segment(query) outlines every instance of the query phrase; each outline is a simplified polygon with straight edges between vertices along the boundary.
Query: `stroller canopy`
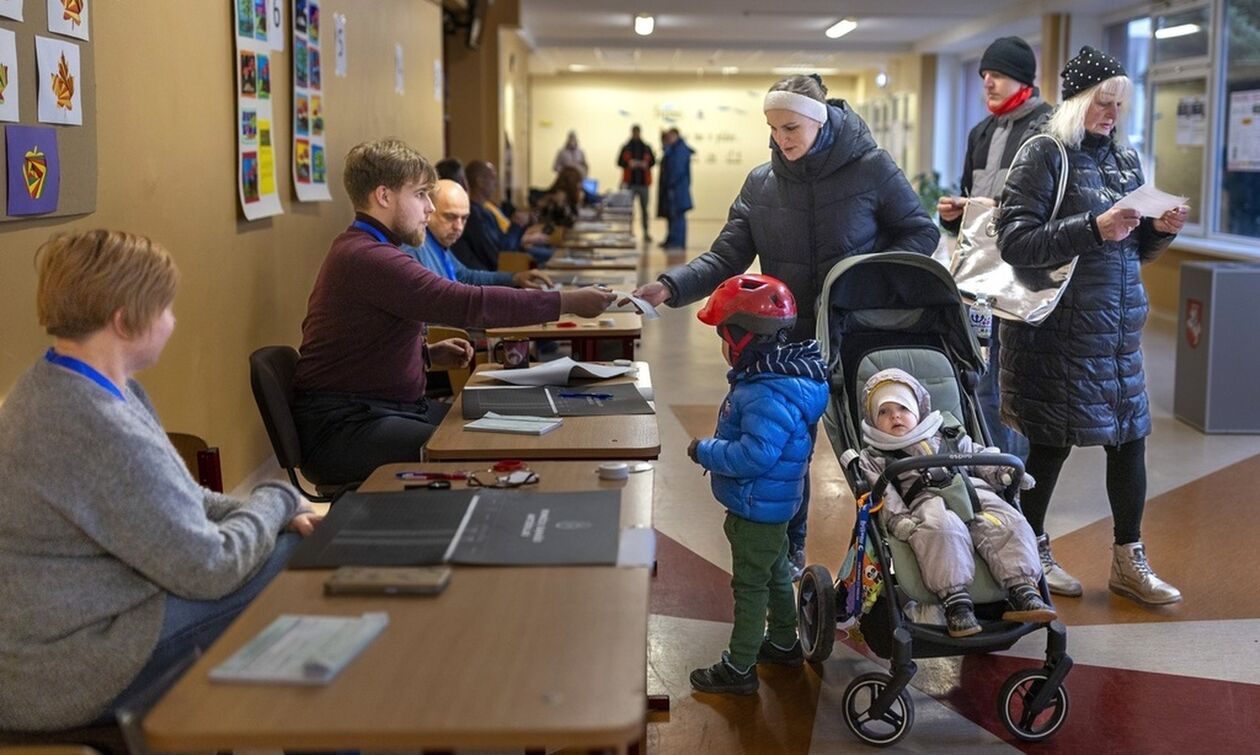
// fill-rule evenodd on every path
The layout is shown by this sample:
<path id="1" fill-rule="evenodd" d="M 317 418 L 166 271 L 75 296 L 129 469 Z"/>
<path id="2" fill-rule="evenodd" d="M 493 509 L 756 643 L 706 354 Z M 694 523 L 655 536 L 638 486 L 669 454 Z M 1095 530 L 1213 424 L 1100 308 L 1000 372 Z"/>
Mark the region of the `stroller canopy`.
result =
<path id="1" fill-rule="evenodd" d="M 823 284 L 817 307 L 817 336 L 825 360 L 832 362 L 838 356 L 845 337 L 852 334 L 882 332 L 895 339 L 897 335 L 934 334 L 942 338 L 955 365 L 982 373 L 985 366 L 976 337 L 971 329 L 968 308 L 962 301 L 954 282 L 945 268 L 928 256 L 904 252 L 884 252 L 855 256 L 842 260 L 830 270 Z"/>

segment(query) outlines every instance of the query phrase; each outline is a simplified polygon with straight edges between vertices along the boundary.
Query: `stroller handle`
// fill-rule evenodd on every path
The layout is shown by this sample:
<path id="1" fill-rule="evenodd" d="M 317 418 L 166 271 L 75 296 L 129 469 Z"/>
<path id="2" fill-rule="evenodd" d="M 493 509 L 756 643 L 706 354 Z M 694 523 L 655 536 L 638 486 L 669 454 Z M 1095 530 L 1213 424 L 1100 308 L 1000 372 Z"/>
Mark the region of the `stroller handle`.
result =
<path id="1" fill-rule="evenodd" d="M 1009 501 L 1018 489 L 1024 473 L 1024 464 L 1018 456 L 1006 453 L 948 453 L 917 456 L 891 461 L 877 480 L 872 491 L 872 500 L 879 501 L 890 482 L 904 472 L 934 467 L 997 466 L 1012 467 L 1012 481 L 1003 492 L 1003 497 Z"/>

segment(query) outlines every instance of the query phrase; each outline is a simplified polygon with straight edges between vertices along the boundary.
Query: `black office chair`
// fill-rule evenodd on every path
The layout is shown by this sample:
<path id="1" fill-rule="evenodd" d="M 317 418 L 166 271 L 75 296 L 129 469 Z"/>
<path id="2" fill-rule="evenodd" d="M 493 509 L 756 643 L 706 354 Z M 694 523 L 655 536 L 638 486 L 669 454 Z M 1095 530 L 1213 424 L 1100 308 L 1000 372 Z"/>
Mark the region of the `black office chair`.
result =
<path id="1" fill-rule="evenodd" d="M 267 346 L 254 351 L 249 357 L 252 390 L 278 462 L 287 471 L 290 481 L 309 501 L 330 502 L 352 485 L 339 487 L 334 490 L 325 490 L 317 486 L 317 493 L 311 493 L 302 487 L 297 473 L 302 461 L 301 446 L 291 408 L 294 396 L 293 384 L 299 353 L 290 346 Z"/>

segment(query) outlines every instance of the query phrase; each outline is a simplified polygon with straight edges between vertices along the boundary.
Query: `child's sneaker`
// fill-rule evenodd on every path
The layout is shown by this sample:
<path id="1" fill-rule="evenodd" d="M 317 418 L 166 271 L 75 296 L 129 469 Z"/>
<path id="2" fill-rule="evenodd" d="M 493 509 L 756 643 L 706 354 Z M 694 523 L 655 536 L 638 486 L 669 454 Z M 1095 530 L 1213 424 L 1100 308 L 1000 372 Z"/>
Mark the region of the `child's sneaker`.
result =
<path id="1" fill-rule="evenodd" d="M 760 647 L 757 658 L 757 663 L 768 663 L 778 665 L 796 667 L 802 666 L 804 662 L 803 649 L 798 638 L 790 648 L 784 649 L 772 643 L 769 637 L 765 637 Z"/>
<path id="2" fill-rule="evenodd" d="M 1053 607 L 1047 604 L 1042 598 L 1034 586 L 1030 584 L 1019 584 L 1009 590 L 1008 601 L 1011 608 L 1002 614 L 1002 620 L 1032 623 L 1046 623 L 1057 619 L 1057 614 Z"/>
<path id="3" fill-rule="evenodd" d="M 946 596 L 943 600 L 945 607 L 946 625 L 949 636 L 957 638 L 969 636 L 980 633 L 982 629 L 975 615 L 972 601 L 967 593 L 959 592 Z"/>
<path id="4" fill-rule="evenodd" d="M 723 652 L 721 661 L 711 667 L 693 670 L 689 677 L 692 688 L 696 691 L 719 694 L 751 695 L 757 692 L 759 685 L 755 664 L 742 672 L 730 664 L 728 652 Z"/>

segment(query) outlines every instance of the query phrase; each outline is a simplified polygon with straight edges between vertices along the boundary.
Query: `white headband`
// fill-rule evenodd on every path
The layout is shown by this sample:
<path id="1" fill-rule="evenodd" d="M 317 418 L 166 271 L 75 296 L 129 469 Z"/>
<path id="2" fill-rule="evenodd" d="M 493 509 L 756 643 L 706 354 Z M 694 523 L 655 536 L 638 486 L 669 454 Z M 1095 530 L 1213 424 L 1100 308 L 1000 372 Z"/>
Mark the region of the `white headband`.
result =
<path id="1" fill-rule="evenodd" d="M 828 119 L 828 113 L 826 104 L 810 97 L 793 92 L 779 90 L 768 92 L 765 97 L 763 107 L 763 112 L 771 110 L 787 110 L 802 115 L 820 123 L 825 123 Z"/>

